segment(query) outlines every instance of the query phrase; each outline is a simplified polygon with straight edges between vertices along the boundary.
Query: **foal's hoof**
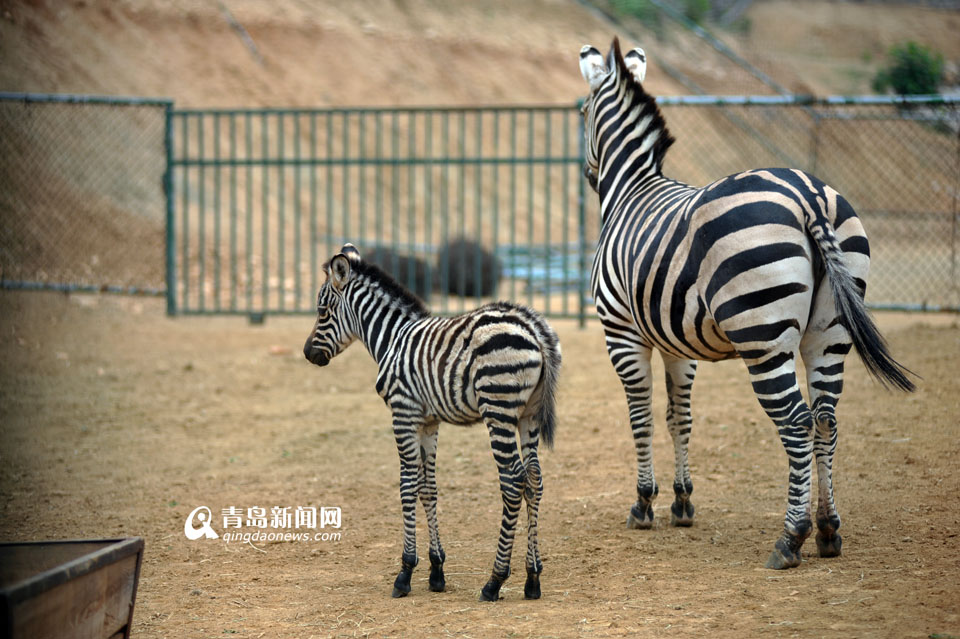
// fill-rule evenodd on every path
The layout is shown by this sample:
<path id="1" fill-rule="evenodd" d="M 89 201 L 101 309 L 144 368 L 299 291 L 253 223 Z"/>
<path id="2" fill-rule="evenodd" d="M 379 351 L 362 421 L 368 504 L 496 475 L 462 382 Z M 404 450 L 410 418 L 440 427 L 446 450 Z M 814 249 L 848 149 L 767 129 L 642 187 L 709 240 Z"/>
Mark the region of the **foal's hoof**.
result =
<path id="1" fill-rule="evenodd" d="M 694 514 L 695 510 L 693 504 L 688 501 L 684 501 L 676 500 L 671 506 L 671 525 L 678 527 L 689 527 L 693 525 L 694 521 Z"/>
<path id="2" fill-rule="evenodd" d="M 410 588 L 403 589 L 395 585 L 392 592 L 392 598 L 401 598 L 406 596 L 410 593 Z"/>
<path id="3" fill-rule="evenodd" d="M 480 595 L 479 600 L 492 602 L 500 600 L 499 592 L 503 582 L 492 577 L 483 588 Z"/>
<path id="4" fill-rule="evenodd" d="M 821 537 L 818 533 L 816 540 L 819 556 L 825 558 L 841 556 L 842 539 L 840 535 L 835 533 L 832 537 Z"/>
<path id="5" fill-rule="evenodd" d="M 642 506 L 639 504 L 634 504 L 631 508 L 629 512 L 626 524 L 628 529 L 651 529 L 653 526 L 653 510 L 651 505 Z"/>
<path id="6" fill-rule="evenodd" d="M 765 567 L 769 569 L 780 570 L 798 566 L 801 562 L 801 554 L 799 548 L 794 552 L 783 539 L 779 539 L 776 543 L 773 551 L 766 562 Z"/>
<path id="7" fill-rule="evenodd" d="M 529 600 L 538 599 L 541 597 L 541 592 L 539 578 L 539 574 L 537 573 L 528 572 L 524 588 L 524 598 Z"/>

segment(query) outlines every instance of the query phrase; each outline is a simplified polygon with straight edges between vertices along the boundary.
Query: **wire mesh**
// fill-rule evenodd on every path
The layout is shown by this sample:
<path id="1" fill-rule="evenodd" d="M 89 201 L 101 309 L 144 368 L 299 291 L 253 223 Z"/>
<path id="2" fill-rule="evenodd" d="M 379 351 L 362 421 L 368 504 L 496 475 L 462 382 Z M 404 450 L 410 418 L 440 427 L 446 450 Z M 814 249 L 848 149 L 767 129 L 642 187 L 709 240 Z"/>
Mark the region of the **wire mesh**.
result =
<path id="1" fill-rule="evenodd" d="M 164 241 L 165 200 L 163 178 L 166 167 L 165 138 L 165 103 L 103 99 L 67 101 L 53 96 L 0 97 L 0 269 L 5 284 L 83 288 L 164 289 Z"/>

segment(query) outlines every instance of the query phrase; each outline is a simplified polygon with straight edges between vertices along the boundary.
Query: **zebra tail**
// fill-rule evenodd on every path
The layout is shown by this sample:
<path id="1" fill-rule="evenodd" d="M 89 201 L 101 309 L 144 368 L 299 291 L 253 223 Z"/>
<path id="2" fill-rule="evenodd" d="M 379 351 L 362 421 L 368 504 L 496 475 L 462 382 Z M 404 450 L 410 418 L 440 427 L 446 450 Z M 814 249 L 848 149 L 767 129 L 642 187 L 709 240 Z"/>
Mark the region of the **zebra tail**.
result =
<path id="1" fill-rule="evenodd" d="M 548 448 L 553 449 L 556 423 L 555 398 L 561 363 L 561 356 L 559 340 L 551 328 L 543 321 L 542 326 L 542 350 L 544 362 L 540 380 L 541 388 L 541 394 L 540 405 L 534 417 L 539 427 L 541 439 Z"/>
<path id="2" fill-rule="evenodd" d="M 808 229 L 820 251 L 834 298 L 837 311 L 840 315 L 858 353 L 869 373 L 885 387 L 893 387 L 908 392 L 916 390 L 915 384 L 906 376 L 915 374 L 894 359 L 890 353 L 886 342 L 867 310 L 862 293 L 843 260 L 843 251 L 838 242 L 832 225 L 824 214 L 808 222 Z"/>

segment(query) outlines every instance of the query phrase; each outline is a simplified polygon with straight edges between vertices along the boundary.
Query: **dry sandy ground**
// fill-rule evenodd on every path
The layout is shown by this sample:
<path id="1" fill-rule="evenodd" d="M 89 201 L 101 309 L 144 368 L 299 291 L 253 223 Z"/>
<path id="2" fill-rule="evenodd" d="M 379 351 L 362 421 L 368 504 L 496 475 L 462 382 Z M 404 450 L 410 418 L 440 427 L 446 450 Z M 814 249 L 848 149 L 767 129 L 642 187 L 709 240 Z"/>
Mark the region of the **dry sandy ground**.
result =
<path id="1" fill-rule="evenodd" d="M 491 569 L 501 505 L 485 429 L 441 428 L 438 468 L 442 536 L 447 551 L 447 593 L 428 593 L 424 517 L 417 522 L 422 562 L 406 600 L 388 597 L 401 554 L 397 460 L 387 412 L 373 390 L 375 367 L 359 346 L 321 370 L 307 364 L 298 351 L 312 323 L 308 317 L 273 318 L 256 328 L 237 318 L 165 318 L 160 300 L 2 292 L 0 298 L 0 537 L 15 540 L 142 536 L 147 543 L 135 615 L 135 637 L 570 636 L 864 636 L 960 636 L 958 431 L 960 330 L 956 316 L 882 315 L 878 319 L 898 357 L 924 376 L 917 394 L 890 395 L 869 379 L 860 363 L 849 359 L 836 478 L 845 545 L 842 558 L 819 559 L 811 540 L 802 566 L 783 573 L 761 568 L 780 529 L 785 501 L 786 459 L 777 437 L 752 396 L 739 361 L 702 366 L 695 394 L 695 427 L 691 450 L 698 521 L 688 530 L 668 526 L 673 449 L 662 423 L 655 437 L 657 476 L 664 490 L 653 531 L 627 531 L 623 525 L 634 496 L 635 469 L 621 390 L 604 352 L 599 326 L 556 322 L 564 350 L 557 447 L 541 458 L 547 487 L 542 509 L 543 599 L 524 602 L 522 552 L 497 604 L 480 604 L 476 598 Z M 341 540 L 244 544 L 184 538 L 184 520 L 201 504 L 212 509 L 214 528 L 223 533 L 221 509 L 306 505 L 342 507 Z"/>

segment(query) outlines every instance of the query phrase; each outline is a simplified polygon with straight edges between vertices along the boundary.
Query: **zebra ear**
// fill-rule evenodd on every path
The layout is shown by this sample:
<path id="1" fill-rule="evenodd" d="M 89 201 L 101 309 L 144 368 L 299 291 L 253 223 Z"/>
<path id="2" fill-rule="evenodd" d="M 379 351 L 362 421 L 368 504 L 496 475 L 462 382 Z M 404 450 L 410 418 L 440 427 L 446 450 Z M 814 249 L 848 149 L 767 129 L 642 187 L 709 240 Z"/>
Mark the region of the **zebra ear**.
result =
<path id="1" fill-rule="evenodd" d="M 646 69 L 646 55 L 642 48 L 638 47 L 633 49 L 624 56 L 624 62 L 627 68 L 638 83 L 642 83 L 645 77 Z"/>
<path id="2" fill-rule="evenodd" d="M 601 53 L 594 47 L 589 45 L 585 45 L 581 48 L 580 55 L 580 67 L 582 75 L 589 85 L 592 92 L 596 89 L 609 72 L 608 68 Z"/>
<path id="3" fill-rule="evenodd" d="M 341 249 L 341 253 L 345 256 L 352 261 L 361 261 L 361 256 L 358 249 L 351 243 L 345 243 Z"/>
<path id="4" fill-rule="evenodd" d="M 334 287 L 339 290 L 343 288 L 349 281 L 351 273 L 351 267 L 349 259 L 342 253 L 333 257 L 330 264 L 330 269 L 332 277 L 332 282 Z"/>

